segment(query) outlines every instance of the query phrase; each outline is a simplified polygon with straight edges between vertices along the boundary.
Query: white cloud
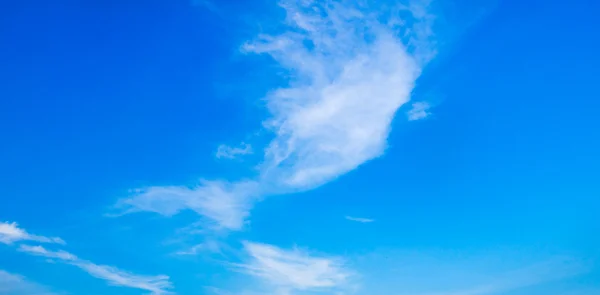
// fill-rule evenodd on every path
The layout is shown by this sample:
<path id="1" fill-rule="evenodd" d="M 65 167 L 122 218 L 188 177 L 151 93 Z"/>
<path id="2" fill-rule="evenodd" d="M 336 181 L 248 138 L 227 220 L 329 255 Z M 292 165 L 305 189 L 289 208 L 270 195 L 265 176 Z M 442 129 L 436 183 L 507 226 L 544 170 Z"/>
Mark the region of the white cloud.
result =
<path id="1" fill-rule="evenodd" d="M 289 86 L 270 91 L 266 98 L 271 117 L 263 123 L 275 136 L 265 149 L 263 162 L 260 166 L 258 176 L 249 190 L 246 182 L 207 182 L 195 188 L 177 187 L 152 187 L 119 202 L 126 212 L 149 211 L 171 216 L 185 209 L 190 209 L 218 224 L 220 228 L 240 229 L 256 197 L 294 192 L 315 188 L 332 180 L 383 154 L 392 120 L 399 108 L 410 100 L 411 91 L 424 63 L 436 53 L 432 47 L 431 18 L 424 7 L 417 5 L 389 7 L 366 6 L 347 1 L 306 1 L 284 0 L 279 3 L 286 12 L 285 31 L 278 35 L 262 35 L 242 47 L 245 52 L 268 55 L 290 73 Z M 233 200 L 233 206 L 224 205 Z"/>
<path id="2" fill-rule="evenodd" d="M 217 150 L 217 152 L 215 156 L 220 159 L 222 158 L 233 159 L 239 156 L 244 155 L 252 154 L 253 152 L 252 148 L 250 144 L 242 143 L 240 147 L 232 147 L 225 145 L 220 145 Z"/>
<path id="3" fill-rule="evenodd" d="M 423 119 L 429 116 L 430 114 L 429 110 L 431 106 L 426 102 L 416 102 L 412 104 L 412 109 L 407 112 L 408 119 L 411 121 Z"/>
<path id="4" fill-rule="evenodd" d="M 370 223 L 375 221 L 374 219 L 364 218 L 359 217 L 345 216 L 345 219 L 352 221 L 363 223 Z"/>
<path id="5" fill-rule="evenodd" d="M 377 18 L 377 12 L 348 3 L 312 4 L 305 6 L 297 3 L 303 1 L 284 1 L 282 5 L 287 11 L 287 23 L 292 29 L 278 36 L 262 36 L 256 41 L 245 46 L 246 51 L 270 55 L 283 66 L 289 69 L 296 78 L 288 87 L 275 90 L 268 96 L 269 108 L 273 116 L 267 123 L 268 128 L 277 135 L 267 148 L 265 173 L 283 186 L 298 189 L 312 188 L 327 182 L 382 154 L 385 148 L 391 122 L 398 108 L 408 101 L 415 81 L 421 71 L 418 60 L 408 52 L 406 47 L 391 27 L 382 24 Z"/>
<path id="6" fill-rule="evenodd" d="M 0 294 L 7 295 L 55 295 L 59 294 L 51 291 L 46 287 L 32 282 L 23 277 L 19 275 L 13 274 L 0 269 Z"/>
<path id="7" fill-rule="evenodd" d="M 148 211 L 158 213 L 165 216 L 172 216 L 183 210 L 192 210 L 205 218 L 209 227 L 216 229 L 241 229 L 254 201 L 253 196 L 257 195 L 257 183 L 251 181 L 232 183 L 217 181 L 202 181 L 200 186 L 191 188 L 174 186 L 168 187 L 151 187 L 138 191 L 136 195 L 130 198 L 120 200 L 116 207 L 126 209 L 125 213 L 140 211 Z"/>
<path id="8" fill-rule="evenodd" d="M 56 259 L 67 261 L 75 261 L 80 260 L 76 256 L 68 252 L 60 250 L 58 251 L 49 251 L 45 249 L 45 248 L 41 246 L 36 246 L 22 245 L 18 248 L 18 252 L 19 251 L 33 255 L 38 256 L 42 256 L 47 258 Z"/>
<path id="9" fill-rule="evenodd" d="M 107 281 L 109 285 L 135 288 L 147 291 L 154 295 L 167 294 L 172 293 L 167 290 L 172 288 L 169 277 L 164 275 L 152 276 L 143 276 L 130 273 L 111 266 L 99 265 L 93 263 L 79 258 L 73 254 L 63 251 L 50 251 L 41 246 L 33 246 L 21 245 L 18 250 L 25 253 L 52 259 L 56 259 L 61 262 L 76 266 L 94 277 Z"/>
<path id="10" fill-rule="evenodd" d="M 48 237 L 30 234 L 23 229 L 19 228 L 16 222 L 8 223 L 10 222 L 0 222 L 0 243 L 11 244 L 15 242 L 24 241 L 34 241 L 42 243 L 47 243 L 66 244 L 63 240 L 57 237 Z"/>
<path id="11" fill-rule="evenodd" d="M 287 250 L 281 249 L 271 245 L 248 242 L 244 242 L 244 248 L 248 256 L 248 261 L 243 264 L 236 265 L 241 271 L 261 279 L 265 284 L 274 288 L 282 292 L 293 291 L 332 291 L 342 289 L 347 286 L 350 273 L 344 266 L 341 260 L 336 257 L 314 256 L 304 251 L 297 249 Z"/>

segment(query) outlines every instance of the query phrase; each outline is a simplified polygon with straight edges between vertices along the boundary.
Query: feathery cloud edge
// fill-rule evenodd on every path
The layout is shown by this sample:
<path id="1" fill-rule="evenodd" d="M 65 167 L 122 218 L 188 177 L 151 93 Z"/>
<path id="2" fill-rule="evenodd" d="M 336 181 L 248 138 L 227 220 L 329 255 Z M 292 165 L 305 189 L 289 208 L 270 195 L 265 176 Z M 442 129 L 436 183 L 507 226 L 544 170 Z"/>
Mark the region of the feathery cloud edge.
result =
<path id="1" fill-rule="evenodd" d="M 259 174 L 255 179 L 240 181 L 201 181 L 199 185 L 191 187 L 177 186 L 156 186 L 138 190 L 136 194 L 118 201 L 115 207 L 125 214 L 142 211 L 154 212 L 166 216 L 174 215 L 184 210 L 196 211 L 213 229 L 238 230 L 242 228 L 254 203 L 266 196 L 313 189 L 334 179 L 383 154 L 392 119 L 399 108 L 410 100 L 410 94 L 424 64 L 435 55 L 431 27 L 433 17 L 427 13 L 426 5 L 420 5 L 415 2 L 408 6 L 400 5 L 392 7 L 364 6 L 344 1 L 315 2 L 286 0 L 279 3 L 286 12 L 285 26 L 288 30 L 278 35 L 262 35 L 242 47 L 243 52 L 268 55 L 294 76 L 288 86 L 270 91 L 266 98 L 271 116 L 263 125 L 276 136 L 265 150 Z"/>
<path id="2" fill-rule="evenodd" d="M 0 222 L 0 243 L 9 244 L 13 244 L 14 242 L 27 241 L 33 241 L 41 243 L 52 243 L 64 245 L 66 244 L 65 241 L 57 237 L 48 237 L 31 234 L 26 231 L 18 226 L 17 222 L 8 223 L 10 222 Z"/>
<path id="3" fill-rule="evenodd" d="M 109 285 L 127 287 L 139 289 L 147 291 L 154 295 L 171 294 L 167 289 L 171 289 L 172 285 L 169 280 L 169 277 L 165 275 L 151 276 L 145 276 L 133 274 L 111 266 L 99 265 L 89 261 L 81 259 L 70 253 L 62 250 L 56 251 L 52 251 L 40 246 L 19 245 L 18 251 L 32 255 L 56 260 L 62 263 L 70 264 L 79 268 L 86 272 L 93 277 L 107 281 Z"/>
<path id="4" fill-rule="evenodd" d="M 148 291 L 154 295 L 169 294 L 168 289 L 172 288 L 172 284 L 169 281 L 169 277 L 164 275 L 152 276 L 141 276 L 130 273 L 111 266 L 102 265 L 98 265 L 89 261 L 81 259 L 71 253 L 61 250 L 55 251 L 51 251 L 39 245 L 35 246 L 20 244 L 16 250 L 24 253 L 56 260 L 60 262 L 70 264 L 78 267 L 94 277 L 105 280 L 111 285 L 128 287 L 140 289 Z M 0 242 L 8 245 L 12 245 L 18 242 L 27 242 L 50 243 L 66 245 L 65 241 L 57 237 L 48 237 L 30 234 L 26 230 L 19 228 L 17 222 L 0 222 Z M 26 282 L 25 280 L 15 275 L 9 276 L 9 273 L 0 273 L 16 287 L 22 288 L 27 287 L 28 290 L 34 288 L 34 284 Z"/>
<path id="5" fill-rule="evenodd" d="M 284 249 L 267 244 L 243 241 L 244 249 L 247 256 L 244 263 L 238 264 L 232 264 L 235 270 L 248 274 L 258 279 L 270 290 L 275 290 L 279 293 L 288 294 L 293 291 L 341 291 L 348 287 L 349 279 L 353 274 L 345 265 L 343 260 L 339 257 L 322 255 L 314 255 L 300 249 Z"/>

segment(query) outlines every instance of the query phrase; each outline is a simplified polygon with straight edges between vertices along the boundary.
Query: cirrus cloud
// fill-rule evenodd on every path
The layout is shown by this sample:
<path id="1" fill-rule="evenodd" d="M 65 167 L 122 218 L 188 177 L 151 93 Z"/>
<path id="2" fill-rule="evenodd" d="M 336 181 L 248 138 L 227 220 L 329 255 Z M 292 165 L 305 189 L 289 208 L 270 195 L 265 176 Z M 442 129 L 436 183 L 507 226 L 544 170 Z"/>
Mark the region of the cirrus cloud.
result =
<path id="1" fill-rule="evenodd" d="M 383 154 L 386 148 L 392 121 L 398 109 L 409 101 L 411 93 L 424 65 L 435 54 L 431 29 L 432 17 L 427 14 L 426 4 L 396 5 L 392 7 L 345 1 L 300 1 L 285 0 L 279 3 L 285 11 L 284 30 L 279 34 L 269 35 L 263 34 L 242 46 L 243 52 L 268 56 L 289 73 L 291 79 L 286 86 L 271 90 L 265 98 L 271 115 L 264 123 L 265 128 L 275 136 L 264 150 L 263 160 L 253 181 L 205 181 L 199 186 L 188 187 L 184 186 L 150 187 L 119 201 L 117 207 L 125 213 L 148 211 L 170 216 L 184 210 L 193 210 L 215 228 L 234 230 L 242 228 L 251 208 L 255 202 L 265 196 L 309 190 L 324 184 Z"/>
<path id="2" fill-rule="evenodd" d="M 344 265 L 343 261 L 337 257 L 320 256 L 312 255 L 305 251 L 298 249 L 287 250 L 271 245 L 245 241 L 244 248 L 247 258 L 245 263 L 235 265 L 236 269 L 260 279 L 265 284 L 274 288 L 280 292 L 299 291 L 333 291 L 342 289 L 347 286 L 351 273 Z"/>
<path id="3" fill-rule="evenodd" d="M 233 147 L 225 145 L 220 145 L 218 148 L 215 156 L 219 159 L 223 158 L 228 159 L 233 159 L 239 156 L 252 154 L 253 152 L 251 145 L 244 143 L 243 143 L 238 147 Z"/>
<path id="4" fill-rule="evenodd" d="M 37 235 L 31 234 L 26 231 L 18 226 L 17 222 L 8 223 L 10 222 L 0 222 L 0 243 L 9 244 L 20 241 L 33 241 L 43 243 L 48 243 L 65 244 L 64 240 L 57 237 L 48 237 Z"/>
<path id="5" fill-rule="evenodd" d="M 52 251 L 40 246 L 35 246 L 21 245 L 18 249 L 18 251 L 32 255 L 58 260 L 60 262 L 72 265 L 78 267 L 92 276 L 107 281 L 109 285 L 127 287 L 139 289 L 147 291 L 154 295 L 169 294 L 168 289 L 172 288 L 169 277 L 164 275 L 152 276 L 145 276 L 133 274 L 111 266 L 101 265 L 82 259 L 66 251 Z"/>
<path id="6" fill-rule="evenodd" d="M 345 220 L 346 218 L 347 220 L 361 223 L 370 223 L 375 221 L 374 219 L 366 218 L 359 217 L 345 216 Z"/>

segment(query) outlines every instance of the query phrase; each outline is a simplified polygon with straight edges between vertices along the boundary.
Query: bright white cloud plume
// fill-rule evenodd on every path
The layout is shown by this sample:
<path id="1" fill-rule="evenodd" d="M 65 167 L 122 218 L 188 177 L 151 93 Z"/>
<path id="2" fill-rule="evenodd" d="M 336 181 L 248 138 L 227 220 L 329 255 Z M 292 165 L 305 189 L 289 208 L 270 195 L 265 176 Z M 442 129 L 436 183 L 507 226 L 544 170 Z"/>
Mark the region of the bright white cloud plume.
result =
<path id="1" fill-rule="evenodd" d="M 16 222 L 8 223 L 10 222 L 0 222 L 0 243 L 11 244 L 15 242 L 24 241 L 33 241 L 43 243 L 47 243 L 66 244 L 62 239 L 55 237 L 48 237 L 36 235 L 31 234 L 24 230 L 20 228 Z"/>
<path id="2" fill-rule="evenodd" d="M 34 283 L 19 275 L 14 274 L 7 272 L 3 270 L 0 270 L 0 294 L 9 295 L 57 295 L 57 293 L 51 292 L 47 287 Z"/>
<path id="3" fill-rule="evenodd" d="M 169 277 L 164 275 L 152 276 L 143 276 L 130 273 L 111 266 L 99 265 L 93 263 L 79 258 L 73 254 L 63 251 L 50 251 L 41 246 L 33 246 L 21 245 L 18 250 L 22 252 L 37 256 L 53 259 L 78 267 L 94 277 L 105 280 L 111 285 L 135 288 L 147 291 L 154 295 L 167 294 L 172 293 L 167 290 L 172 288 Z"/>
<path id="4" fill-rule="evenodd" d="M 353 1 L 307 1 L 285 0 L 279 3 L 286 12 L 284 31 L 277 35 L 262 35 L 243 46 L 243 52 L 267 55 L 289 72 L 291 79 L 287 86 L 270 91 L 266 98 L 271 117 L 263 123 L 275 136 L 266 148 L 258 176 L 249 190 L 245 191 L 247 183 L 206 182 L 198 187 L 152 187 L 120 202 L 126 212 L 147 211 L 171 215 L 188 208 L 225 228 L 239 230 L 257 196 L 280 194 L 311 189 L 334 179 L 383 154 L 393 118 L 400 107 L 409 101 L 411 92 L 424 64 L 435 53 L 431 41 L 431 19 L 424 6 L 415 5 L 401 6 L 366 5 L 369 1 L 357 3 Z M 225 205 L 230 201 L 234 202 L 232 206 Z"/>
<path id="5" fill-rule="evenodd" d="M 233 147 L 225 145 L 220 145 L 218 148 L 215 156 L 220 159 L 220 158 L 233 159 L 239 156 L 246 155 L 254 153 L 253 152 L 251 145 L 242 142 L 241 146 L 237 147 Z"/>
<path id="6" fill-rule="evenodd" d="M 412 104 L 412 109 L 407 112 L 408 119 L 411 121 L 423 119 L 429 116 L 430 114 L 429 110 L 431 106 L 426 102 L 416 102 Z"/>
<path id="7" fill-rule="evenodd" d="M 364 218 L 359 217 L 345 216 L 345 219 L 352 221 L 363 223 L 370 223 L 375 221 L 374 219 Z"/>
<path id="8" fill-rule="evenodd" d="M 287 250 L 281 249 L 271 245 L 248 242 L 244 242 L 244 248 L 248 256 L 248 261 L 244 264 L 236 265 L 241 271 L 256 277 L 260 279 L 270 286 L 275 288 L 280 291 L 320 291 L 340 289 L 346 286 L 350 273 L 344 266 L 341 260 L 336 257 L 313 256 L 306 252 L 297 249 Z"/>

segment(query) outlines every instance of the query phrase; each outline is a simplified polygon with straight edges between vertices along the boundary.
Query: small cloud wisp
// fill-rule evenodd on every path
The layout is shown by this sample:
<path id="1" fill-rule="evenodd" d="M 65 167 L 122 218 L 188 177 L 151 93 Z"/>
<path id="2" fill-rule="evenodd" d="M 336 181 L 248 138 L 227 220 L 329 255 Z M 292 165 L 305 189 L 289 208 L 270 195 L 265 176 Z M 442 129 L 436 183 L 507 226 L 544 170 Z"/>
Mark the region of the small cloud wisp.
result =
<path id="1" fill-rule="evenodd" d="M 226 159 L 234 159 L 239 156 L 248 155 L 253 153 L 252 147 L 250 144 L 242 143 L 241 146 L 237 147 L 233 147 L 225 145 L 220 145 L 217 150 L 215 157 L 219 159 L 225 158 Z"/>
<path id="2" fill-rule="evenodd" d="M 8 223 L 10 222 L 0 222 L 0 243 L 9 244 L 9 245 L 15 242 L 24 241 L 33 241 L 41 243 L 52 243 L 64 245 L 65 241 L 57 237 L 48 237 L 31 234 L 24 230 L 20 228 L 16 222 Z"/>
<path id="3" fill-rule="evenodd" d="M 375 221 L 374 219 L 364 218 L 359 217 L 345 216 L 345 220 L 346 218 L 347 220 L 361 223 L 370 223 Z"/>
<path id="4" fill-rule="evenodd" d="M 430 114 L 429 110 L 431 107 L 429 103 L 425 102 L 416 102 L 412 104 L 412 109 L 407 112 L 408 120 L 411 121 L 419 120 L 427 118 Z"/>
<path id="5" fill-rule="evenodd" d="M 170 294 L 167 290 L 172 288 L 169 277 L 164 275 L 152 276 L 143 276 L 130 273 L 111 266 L 102 265 L 98 265 L 89 261 L 81 259 L 71 253 L 63 251 L 52 251 L 40 246 L 33 246 L 21 245 L 18 249 L 18 251 L 32 255 L 58 260 L 58 261 L 78 267 L 92 276 L 107 281 L 110 285 L 127 287 L 141 289 L 149 292 L 153 295 Z"/>

